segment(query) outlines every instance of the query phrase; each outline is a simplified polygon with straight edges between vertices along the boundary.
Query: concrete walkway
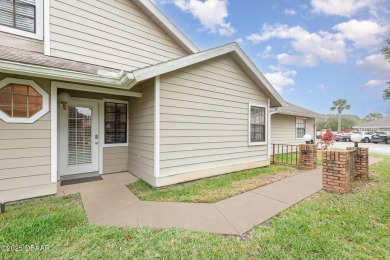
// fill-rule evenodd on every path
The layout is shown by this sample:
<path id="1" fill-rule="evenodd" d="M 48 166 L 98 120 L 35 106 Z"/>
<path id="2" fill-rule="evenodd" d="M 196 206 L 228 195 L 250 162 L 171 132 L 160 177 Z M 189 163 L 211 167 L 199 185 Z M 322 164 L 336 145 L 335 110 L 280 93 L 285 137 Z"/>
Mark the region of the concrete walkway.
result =
<path id="1" fill-rule="evenodd" d="M 198 203 L 154 202 L 140 201 L 126 186 L 138 179 L 129 173 L 122 173 L 103 175 L 103 180 L 66 186 L 59 186 L 57 196 L 80 193 L 90 223 L 99 225 L 141 227 L 170 228 L 181 228 L 191 230 L 213 232 L 223 234 L 241 235 L 288 208 L 322 189 L 321 168 L 305 172 L 221 201 L 213 204 Z M 370 159 L 370 164 L 377 162 L 376 158 Z"/>

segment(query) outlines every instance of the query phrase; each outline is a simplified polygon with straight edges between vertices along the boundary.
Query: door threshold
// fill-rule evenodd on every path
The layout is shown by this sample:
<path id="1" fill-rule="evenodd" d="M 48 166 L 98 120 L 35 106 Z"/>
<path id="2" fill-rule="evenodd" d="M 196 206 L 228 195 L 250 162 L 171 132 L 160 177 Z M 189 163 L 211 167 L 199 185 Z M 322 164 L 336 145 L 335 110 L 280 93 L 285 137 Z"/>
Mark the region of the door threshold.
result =
<path id="1" fill-rule="evenodd" d="M 64 181 L 71 180 L 87 178 L 91 177 L 95 177 L 100 176 L 99 172 L 95 171 L 97 172 L 92 172 L 77 174 L 68 175 L 60 176 L 60 181 Z"/>

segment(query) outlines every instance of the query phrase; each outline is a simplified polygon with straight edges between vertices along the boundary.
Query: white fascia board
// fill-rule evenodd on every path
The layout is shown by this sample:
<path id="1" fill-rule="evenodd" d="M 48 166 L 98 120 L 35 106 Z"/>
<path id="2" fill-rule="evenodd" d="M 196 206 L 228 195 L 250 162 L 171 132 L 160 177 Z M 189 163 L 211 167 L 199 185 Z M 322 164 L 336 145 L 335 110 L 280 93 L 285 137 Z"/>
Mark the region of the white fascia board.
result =
<path id="1" fill-rule="evenodd" d="M 105 76 L 101 75 L 94 75 L 72 71 L 40 66 L 21 63 L 12 62 L 8 61 L 0 60 L 0 72 L 7 73 L 29 76 L 47 78 L 55 80 L 62 80 L 67 81 L 87 84 L 121 89 L 128 90 L 133 83 L 134 78 L 133 73 L 123 72 L 116 77 Z"/>
<path id="2" fill-rule="evenodd" d="M 230 53 L 235 54 L 244 66 L 248 68 L 249 72 L 253 74 L 254 78 L 258 81 L 257 83 L 265 87 L 268 92 L 273 98 L 277 103 L 277 106 L 287 106 L 286 102 L 272 86 L 269 82 L 253 63 L 240 47 L 235 43 L 232 43 L 218 47 L 201 52 L 173 60 L 137 70 L 133 71 L 134 76 L 136 81 L 140 81 L 148 79 L 192 65 L 198 63 L 217 57 Z"/>
<path id="3" fill-rule="evenodd" d="M 245 64 L 251 71 L 255 76 L 255 78 L 259 79 L 262 84 L 263 85 L 264 85 L 269 92 L 274 98 L 277 102 L 279 106 L 287 106 L 287 104 L 277 91 L 275 89 L 258 69 L 256 66 L 246 54 L 239 46 L 238 44 L 234 43 L 235 47 L 235 53 L 240 57 L 240 61 L 244 62 Z"/>
<path id="4" fill-rule="evenodd" d="M 53 82 L 53 85 L 55 85 L 63 89 L 75 90 L 88 92 L 99 93 L 115 95 L 133 97 L 142 97 L 142 93 L 136 92 L 130 92 L 132 91 L 114 89 L 99 87 L 87 85 L 83 85 L 70 83 L 58 82 Z"/>
<path id="5" fill-rule="evenodd" d="M 133 1 L 137 4 L 143 9 L 152 15 L 153 20 L 159 24 L 159 25 L 167 30 L 167 33 L 178 40 L 182 46 L 184 48 L 190 53 L 195 53 L 199 52 L 199 50 L 180 30 L 161 12 L 160 12 L 158 8 L 149 0 L 140 0 L 136 1 Z"/>
<path id="6" fill-rule="evenodd" d="M 234 44 L 229 44 L 216 48 L 210 49 L 206 51 L 200 52 L 187 56 L 155 65 L 133 71 L 133 74 L 137 82 L 144 80 L 152 78 L 170 72 L 207 60 L 226 54 L 235 50 Z"/>

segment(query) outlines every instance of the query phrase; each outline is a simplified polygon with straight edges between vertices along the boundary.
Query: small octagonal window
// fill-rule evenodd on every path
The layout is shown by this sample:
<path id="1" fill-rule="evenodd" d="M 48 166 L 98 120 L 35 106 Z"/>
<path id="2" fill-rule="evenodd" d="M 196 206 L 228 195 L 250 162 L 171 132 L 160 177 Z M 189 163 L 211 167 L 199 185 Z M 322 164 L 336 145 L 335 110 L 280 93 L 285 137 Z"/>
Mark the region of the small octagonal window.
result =
<path id="1" fill-rule="evenodd" d="M 34 122 L 48 112 L 48 94 L 39 86 L 34 81 L 28 80 L 7 78 L 0 81 L 0 118 L 9 123 L 32 123 Z"/>

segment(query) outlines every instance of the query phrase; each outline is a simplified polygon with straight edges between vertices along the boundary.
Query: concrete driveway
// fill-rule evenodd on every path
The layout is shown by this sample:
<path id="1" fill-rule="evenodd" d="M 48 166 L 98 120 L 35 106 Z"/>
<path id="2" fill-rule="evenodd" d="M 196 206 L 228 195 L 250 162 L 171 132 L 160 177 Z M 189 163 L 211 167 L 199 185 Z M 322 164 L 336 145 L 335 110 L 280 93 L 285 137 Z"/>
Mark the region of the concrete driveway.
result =
<path id="1" fill-rule="evenodd" d="M 390 155 L 390 146 L 389 144 L 385 144 L 363 143 L 359 143 L 359 147 L 367 147 L 369 148 L 369 152 L 372 153 L 387 155 Z M 345 149 L 346 147 L 350 147 L 354 146 L 354 143 L 352 142 L 335 142 L 334 146 L 331 148 L 338 148 Z"/>

